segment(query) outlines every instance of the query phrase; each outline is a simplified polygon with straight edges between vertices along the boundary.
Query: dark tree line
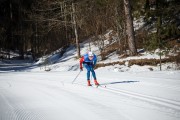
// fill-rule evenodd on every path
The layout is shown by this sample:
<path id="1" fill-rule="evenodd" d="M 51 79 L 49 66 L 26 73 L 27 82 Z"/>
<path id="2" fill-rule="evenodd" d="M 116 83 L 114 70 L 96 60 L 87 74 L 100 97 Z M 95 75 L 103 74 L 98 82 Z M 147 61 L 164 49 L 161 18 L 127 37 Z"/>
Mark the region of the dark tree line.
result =
<path id="1" fill-rule="evenodd" d="M 97 37 L 96 42 L 100 47 L 101 52 L 104 53 L 103 41 L 103 37 L 99 37 L 99 35 L 104 34 L 108 30 L 113 30 L 117 33 L 118 37 L 117 44 L 118 42 L 118 50 L 121 55 L 127 46 L 130 51 L 130 55 L 136 55 L 136 32 L 134 32 L 133 23 L 132 24 L 133 17 L 145 16 L 144 20 L 148 23 L 155 21 L 158 23 L 158 19 L 160 19 L 161 27 L 158 27 L 158 35 L 162 38 L 167 38 L 174 35 L 178 36 L 178 22 L 171 22 L 178 19 L 176 18 L 179 14 L 179 1 L 177 0 L 165 1 L 167 0 L 121 0 L 0 0 L 0 51 L 18 51 L 21 56 L 22 60 L 25 54 L 29 49 L 35 58 L 51 52 L 59 48 L 64 48 L 72 44 L 77 46 L 77 56 L 80 57 L 80 50 L 79 43 L 85 39 L 91 36 Z"/>

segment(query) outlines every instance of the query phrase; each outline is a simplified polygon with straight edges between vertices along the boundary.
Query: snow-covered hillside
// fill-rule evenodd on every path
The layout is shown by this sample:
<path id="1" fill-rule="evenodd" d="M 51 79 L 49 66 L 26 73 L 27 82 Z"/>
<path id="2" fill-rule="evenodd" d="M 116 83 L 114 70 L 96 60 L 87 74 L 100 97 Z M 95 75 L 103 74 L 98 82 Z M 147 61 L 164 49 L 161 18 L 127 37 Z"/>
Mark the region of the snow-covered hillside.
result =
<path id="1" fill-rule="evenodd" d="M 98 48 L 91 43 L 91 49 L 98 57 L 98 63 L 105 63 L 119 61 L 126 61 L 125 65 L 117 65 L 102 67 L 96 69 L 97 80 L 102 85 L 97 88 L 95 86 L 89 87 L 87 86 L 86 75 L 86 70 L 80 72 L 79 67 L 79 61 L 76 57 L 76 49 L 72 46 L 67 49 L 63 56 L 56 54 L 51 55 L 40 58 L 38 62 L 32 64 L 21 61 L 21 64 L 10 61 L 2 62 L 0 64 L 0 120 L 76 120 L 142 120 L 180 120 L 180 70 L 175 70 L 177 66 L 173 63 L 163 64 L 162 71 L 159 71 L 159 66 L 143 66 L 134 65 L 129 67 L 127 64 L 129 59 L 150 58 L 159 58 L 156 54 L 145 53 L 139 57 L 131 57 L 120 59 L 118 57 L 115 53 L 110 55 L 106 60 L 102 61 L 99 56 Z M 86 42 L 81 44 L 81 53 L 82 55 L 88 51 L 89 43 Z M 153 71 L 152 71 L 148 68 L 153 68 Z M 80 73 L 78 77 L 78 73 Z M 93 83 L 92 78 L 91 81 Z"/>

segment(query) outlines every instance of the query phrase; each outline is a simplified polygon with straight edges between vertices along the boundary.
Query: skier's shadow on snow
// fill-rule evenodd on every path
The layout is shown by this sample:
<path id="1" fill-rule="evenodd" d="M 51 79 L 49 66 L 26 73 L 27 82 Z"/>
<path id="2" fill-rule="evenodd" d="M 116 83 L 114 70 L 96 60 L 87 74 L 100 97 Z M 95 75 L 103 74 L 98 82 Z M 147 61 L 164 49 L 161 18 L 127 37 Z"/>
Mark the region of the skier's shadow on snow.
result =
<path id="1" fill-rule="evenodd" d="M 114 84 L 118 84 L 131 83 L 140 82 L 138 81 L 118 81 L 120 82 L 115 82 L 103 83 L 103 85 Z"/>

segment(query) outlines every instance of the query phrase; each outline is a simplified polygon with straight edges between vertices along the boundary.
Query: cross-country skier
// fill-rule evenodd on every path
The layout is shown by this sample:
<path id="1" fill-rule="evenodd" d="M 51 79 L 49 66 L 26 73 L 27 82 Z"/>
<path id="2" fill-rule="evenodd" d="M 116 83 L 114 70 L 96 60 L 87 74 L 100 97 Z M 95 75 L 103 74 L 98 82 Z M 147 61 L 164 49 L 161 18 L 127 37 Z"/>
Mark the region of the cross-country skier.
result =
<path id="1" fill-rule="evenodd" d="M 91 52 L 89 52 L 83 56 L 80 60 L 80 69 L 83 70 L 83 66 L 84 66 L 87 70 L 87 78 L 88 86 L 91 86 L 90 79 L 90 72 L 92 72 L 92 77 L 93 75 L 95 85 L 99 85 L 98 81 L 97 83 L 96 75 L 94 70 L 95 64 L 96 66 L 97 59 L 96 55 L 90 51 Z M 83 65 L 82 67 L 82 63 Z"/>

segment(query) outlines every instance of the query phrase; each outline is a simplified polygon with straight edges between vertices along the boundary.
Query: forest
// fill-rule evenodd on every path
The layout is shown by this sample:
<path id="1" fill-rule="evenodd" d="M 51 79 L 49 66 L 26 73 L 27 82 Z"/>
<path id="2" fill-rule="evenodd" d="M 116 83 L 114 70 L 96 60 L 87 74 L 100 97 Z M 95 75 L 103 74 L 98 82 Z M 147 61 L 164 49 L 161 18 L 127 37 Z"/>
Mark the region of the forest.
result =
<path id="1" fill-rule="evenodd" d="M 48 54 L 60 48 L 62 48 L 61 54 L 68 46 L 73 45 L 77 47 L 77 57 L 80 57 L 80 48 L 79 43 L 90 38 L 100 49 L 102 57 L 107 54 L 115 51 L 120 55 L 125 54 L 125 53 L 131 56 L 138 54 L 137 49 L 142 48 L 149 51 L 154 50 L 158 48 L 162 49 L 179 48 L 180 40 L 180 0 L 0 0 L 0 55 L 1 59 L 10 59 L 11 51 L 19 54 L 18 59 L 25 59 L 24 55 L 28 54 L 32 55 L 34 60 L 46 54 Z M 109 46 L 104 47 L 104 34 L 110 30 L 112 31 L 110 40 L 115 41 Z M 134 20 L 139 21 L 142 19 L 143 25 L 135 30 Z"/>

